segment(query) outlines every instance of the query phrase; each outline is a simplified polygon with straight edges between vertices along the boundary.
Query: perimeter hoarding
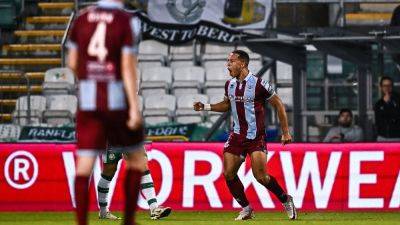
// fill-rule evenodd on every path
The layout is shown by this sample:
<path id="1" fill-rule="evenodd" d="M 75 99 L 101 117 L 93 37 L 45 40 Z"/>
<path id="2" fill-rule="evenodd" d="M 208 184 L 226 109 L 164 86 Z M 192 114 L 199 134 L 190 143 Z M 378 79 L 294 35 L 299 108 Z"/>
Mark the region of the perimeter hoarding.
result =
<path id="1" fill-rule="evenodd" d="M 358 210 L 400 210 L 400 143 L 384 144 L 367 143 L 365 144 L 293 144 L 284 146 L 277 144 L 268 144 L 268 170 L 294 198 L 295 205 L 302 210 L 339 210 L 343 211 Z M 44 210 L 55 211 L 72 210 L 75 204 L 73 186 L 75 171 L 74 144 L 0 144 L 0 211 L 40 211 Z M 223 166 L 222 155 L 223 143 L 153 143 L 147 145 L 150 167 L 157 191 L 159 204 L 171 206 L 176 210 L 231 210 L 238 207 L 227 189 L 223 176 Z M 277 199 L 255 180 L 251 172 L 250 163 L 247 159 L 239 170 L 239 176 L 245 186 L 247 195 L 255 210 L 282 210 L 281 206 Z M 111 210 L 119 210 L 123 208 L 123 196 L 124 164 L 120 163 L 119 170 L 110 187 Z M 91 210 L 97 210 L 95 186 L 100 177 L 101 160 L 99 156 L 91 181 Z M 143 209 L 147 208 L 146 201 L 141 197 L 138 204 Z"/>

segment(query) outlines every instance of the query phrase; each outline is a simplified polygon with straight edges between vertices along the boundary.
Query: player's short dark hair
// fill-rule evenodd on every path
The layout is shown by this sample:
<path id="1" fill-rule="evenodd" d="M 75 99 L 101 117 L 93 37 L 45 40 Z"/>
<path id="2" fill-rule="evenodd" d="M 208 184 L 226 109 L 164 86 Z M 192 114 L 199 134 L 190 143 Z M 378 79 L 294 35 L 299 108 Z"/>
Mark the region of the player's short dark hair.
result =
<path id="1" fill-rule="evenodd" d="M 393 86 L 393 79 L 391 77 L 387 76 L 382 76 L 380 80 L 380 85 L 381 87 L 384 80 L 389 80 L 390 81 L 392 86 Z"/>
<path id="2" fill-rule="evenodd" d="M 352 119 L 353 116 L 352 111 L 348 108 L 344 108 L 340 110 L 339 115 L 339 116 L 343 115 L 341 114 L 346 112 L 349 113 L 349 114 Z"/>
<path id="3" fill-rule="evenodd" d="M 249 57 L 248 53 L 244 52 L 246 51 L 240 50 L 235 50 L 231 53 L 237 54 L 239 59 L 244 62 L 245 62 L 246 65 L 250 64 L 249 63 Z"/>

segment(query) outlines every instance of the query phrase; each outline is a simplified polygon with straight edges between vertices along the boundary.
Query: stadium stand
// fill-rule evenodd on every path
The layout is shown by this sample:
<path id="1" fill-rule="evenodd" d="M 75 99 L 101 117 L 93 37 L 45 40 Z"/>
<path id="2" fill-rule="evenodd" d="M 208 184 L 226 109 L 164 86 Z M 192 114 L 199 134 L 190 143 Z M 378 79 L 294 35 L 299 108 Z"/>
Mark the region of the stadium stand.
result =
<path id="1" fill-rule="evenodd" d="M 212 94 L 208 94 L 209 101 L 212 105 L 213 104 L 217 103 L 223 100 L 223 93 L 222 95 L 218 93 L 217 94 L 213 93 Z M 222 113 L 210 111 L 208 113 L 208 120 L 213 123 L 215 123 L 221 115 Z"/>
<path id="2" fill-rule="evenodd" d="M 28 90 L 32 94 L 41 94 L 43 89 L 42 86 L 46 71 L 51 68 L 60 67 L 62 62 L 61 57 L 61 40 L 64 35 L 71 14 L 74 7 L 74 2 L 45 2 L 16 0 L 14 1 L 0 1 L 0 27 L 3 39 L 1 40 L 0 75 L 1 84 L 0 87 L 0 122 L 9 122 L 13 119 L 12 112 L 14 111 L 17 98 L 28 93 Z M 27 15 L 36 15 L 34 16 L 25 16 Z"/>
<path id="3" fill-rule="evenodd" d="M 34 16 L 21 17 L 22 1 L 0 1 L 0 28 L 14 29 L 12 39 L 2 43 L 2 56 L 0 60 L 0 121 L 26 124 L 27 115 L 21 107 L 15 107 L 23 100 L 17 101 L 23 95 L 31 94 L 33 99 L 38 95 L 45 95 L 48 99 L 58 95 L 68 95 L 75 94 L 75 82 L 71 72 L 64 68 L 60 67 L 62 63 L 62 40 L 74 6 L 73 2 L 50 1 L 46 2 L 29 2 L 36 5 L 37 11 Z M 249 52 L 250 60 L 249 68 L 251 72 L 256 73 L 261 69 L 265 60 L 261 55 L 252 52 L 245 46 L 229 45 L 196 41 L 183 45 L 171 46 L 152 40 L 145 40 L 140 43 L 138 61 L 139 59 L 138 82 L 142 110 L 145 116 L 146 123 L 153 124 L 168 122 L 186 123 L 190 121 L 213 122 L 217 120 L 219 113 L 210 113 L 206 115 L 191 115 L 187 118 L 180 102 L 181 96 L 204 95 L 211 101 L 220 100 L 224 94 L 224 84 L 228 76 L 225 68 L 227 55 L 235 49 L 241 49 Z M 346 9 L 345 14 L 347 25 L 352 26 L 377 25 L 388 25 L 391 14 L 396 4 L 361 3 Z M 342 76 L 342 74 L 351 74 L 355 67 L 340 59 L 327 54 L 326 62 L 311 53 L 308 57 L 307 67 L 314 72 L 309 74 L 307 79 L 322 80 L 318 69 L 325 63 L 327 73 L 331 76 Z M 272 79 L 277 85 L 277 91 L 283 98 L 285 104 L 290 111 L 293 107 L 292 94 L 292 66 L 277 61 L 275 68 L 275 77 L 270 76 L 270 71 L 265 72 L 263 79 Z M 309 88 L 307 94 L 307 106 L 309 110 L 319 110 L 327 104 L 321 100 L 322 92 L 316 88 Z M 46 113 L 40 114 L 32 112 L 32 122 L 37 123 L 49 122 L 56 125 L 61 123 L 58 118 L 52 119 L 49 114 L 52 103 L 47 101 L 48 106 L 43 109 Z M 326 119 L 309 119 L 316 122 L 310 125 L 310 138 L 317 140 L 326 125 Z M 345 98 L 338 98 L 338 105 L 348 105 L 352 101 Z M 74 117 L 72 113 L 62 117 L 65 121 L 73 122 Z M 161 95 L 166 96 L 165 101 L 158 99 Z"/>
<path id="4" fill-rule="evenodd" d="M 138 55 L 139 66 L 140 64 L 142 69 L 144 65 L 150 66 L 148 65 L 166 65 L 168 61 L 168 46 L 162 43 L 156 41 L 150 40 L 145 40 L 140 43 L 139 48 L 139 57 Z"/>
<path id="5" fill-rule="evenodd" d="M 19 98 L 18 99 L 16 103 L 16 108 L 14 112 L 12 113 L 13 123 L 21 125 L 34 124 L 38 124 L 42 123 L 42 114 L 46 109 L 46 105 L 47 101 L 45 97 L 40 95 L 33 95 L 35 96 L 30 96 L 30 103 L 28 108 L 28 100 L 27 96 L 23 96 Z M 29 123 L 29 116 L 31 121 Z M 30 114 L 29 112 L 30 109 Z"/>
<path id="6" fill-rule="evenodd" d="M 224 91 L 225 82 L 229 79 L 229 75 L 227 69 L 223 66 L 216 66 L 214 67 L 206 67 L 206 81 L 204 85 L 205 87 L 205 93 L 209 94 L 212 93 L 223 93 Z"/>
<path id="7" fill-rule="evenodd" d="M 61 42 L 72 12 L 75 6 L 73 2 L 51 1 L 47 2 L 32 2 L 38 10 L 32 16 L 22 17 L 19 25 L 15 24 L 12 43 L 2 45 L 2 52 L 0 78 L 3 82 L 0 86 L 0 117 L 2 122 L 10 122 L 26 124 L 27 114 L 19 107 L 15 107 L 18 98 L 25 99 L 28 92 L 32 95 L 32 100 L 36 101 L 36 95 L 47 95 L 47 107 L 41 108 L 42 114 L 32 113 L 32 122 L 37 123 L 48 122 L 55 125 L 62 123 L 51 117 L 55 107 L 59 110 L 50 99 L 58 98 L 52 95 L 66 95 L 75 94 L 75 81 L 70 70 L 60 67 L 62 60 L 61 55 L 62 47 Z M 224 70 L 227 56 L 236 46 L 223 46 L 219 44 L 194 42 L 177 46 L 169 46 L 153 40 L 145 40 L 140 43 L 138 61 L 139 61 L 138 82 L 142 103 L 142 109 L 146 116 L 146 120 L 154 124 L 159 120 L 163 122 L 178 122 L 178 116 L 175 117 L 176 100 L 183 94 L 190 93 L 197 94 L 206 93 L 223 94 L 224 79 L 228 78 Z M 158 117 L 154 113 L 161 110 L 157 105 L 161 101 L 155 101 L 150 98 L 154 94 L 174 94 L 166 98 L 169 103 L 168 116 Z M 250 54 L 252 60 L 260 61 L 255 63 L 259 69 L 262 59 L 256 54 Z M 72 114 L 60 116 L 66 120 L 75 118 Z M 17 9 L 16 4 L 8 7 L 8 9 Z M 202 116 L 202 121 L 207 117 Z M 215 65 L 208 68 L 211 64 Z"/>
<path id="8" fill-rule="evenodd" d="M 188 111 L 182 110 L 183 106 L 176 103 L 180 96 L 190 94 L 198 94 L 205 93 L 221 97 L 224 93 L 224 87 L 225 81 L 229 78 L 228 73 L 225 67 L 226 59 L 220 60 L 206 61 L 204 66 L 193 66 L 198 53 L 193 50 L 199 48 L 192 45 L 188 45 L 175 47 L 170 46 L 168 51 L 164 54 L 152 54 L 153 48 L 145 46 L 150 44 L 144 40 L 139 46 L 145 45 L 144 47 L 140 47 L 141 51 L 145 56 L 143 57 L 139 56 L 141 68 L 138 72 L 138 84 L 140 92 L 140 98 L 142 102 L 141 109 L 144 113 L 145 117 L 145 122 L 149 124 L 156 124 L 166 122 L 174 122 L 183 123 L 207 121 L 208 117 L 204 115 L 188 115 Z M 74 121 L 74 112 L 55 112 L 54 109 L 60 110 L 61 103 L 57 106 L 49 99 L 58 98 L 53 95 L 59 95 L 74 94 L 76 89 L 74 77 L 71 71 L 66 68 L 57 67 L 49 69 L 44 72 L 33 72 L 24 74 L 31 79 L 42 81 L 42 85 L 35 85 L 31 86 L 31 92 L 47 96 L 48 102 L 48 107 L 42 110 L 44 115 L 32 114 L 32 120 L 35 124 L 42 123 L 48 123 L 51 125 L 58 125 Z M 9 85 L 1 90 L 18 92 L 23 94 L 27 91 L 28 87 L 24 85 Z M 13 122 L 19 122 L 26 124 L 27 113 L 13 112 Z M 168 107 L 160 105 L 160 100 L 152 95 L 158 96 L 171 93 L 174 95 L 167 97 Z M 3 77 L 7 77 L 8 80 L 17 79 L 21 79 L 22 74 L 12 73 L 3 73 Z M 15 104 L 15 100 L 3 100 L 0 104 Z M 262 66 L 260 58 L 255 57 L 256 64 L 260 67 Z M 220 54 L 226 58 L 228 47 L 221 48 L 226 52 Z M 173 67 L 173 62 L 180 63 L 187 66 L 181 66 Z M 218 114 L 214 114 L 210 116 L 210 120 L 216 120 Z M 181 108 L 179 112 L 175 113 L 175 107 Z M 170 61 L 170 66 L 161 66 Z M 158 43 L 162 48 L 166 49 L 163 44 Z M 229 50 L 234 49 L 234 47 L 229 47 Z"/>
<path id="9" fill-rule="evenodd" d="M 139 99 L 139 108 L 140 112 L 143 112 L 144 106 L 144 102 L 143 97 L 139 95 L 138 97 L 139 97 L 138 101 Z"/>
<path id="10" fill-rule="evenodd" d="M 226 46 L 219 44 L 208 43 L 205 45 L 205 49 L 204 54 L 201 55 L 201 58 L 202 62 L 211 61 L 218 61 L 218 60 L 222 61 L 226 61 L 227 55 L 235 49 L 235 47 L 233 46 Z"/>
<path id="11" fill-rule="evenodd" d="M 175 113 L 176 107 L 176 97 L 172 95 L 158 94 L 153 94 L 155 95 L 148 96 L 145 100 L 143 114 L 145 119 L 145 123 L 151 125 L 155 125 L 161 123 L 171 122 Z"/>
<path id="12" fill-rule="evenodd" d="M 169 56 L 170 66 L 174 69 L 179 67 L 194 66 L 196 61 L 197 61 L 197 56 L 199 51 L 198 47 L 199 46 L 194 43 L 189 43 L 191 44 L 176 46 L 170 46 L 169 52 Z"/>
<path id="13" fill-rule="evenodd" d="M 21 126 L 12 124 L 0 124 L 0 141 L 15 141 L 19 137 L 21 130 Z"/>
<path id="14" fill-rule="evenodd" d="M 175 69 L 174 70 L 174 81 L 172 85 L 174 95 L 179 95 L 189 93 L 200 93 L 205 79 L 205 72 L 204 68 L 197 66 L 189 66 L 187 67 L 179 67 Z"/>
<path id="15" fill-rule="evenodd" d="M 21 17 L 23 12 L 24 5 L 24 1 L 22 0 L 12 0 L 14 1 L 1 0 L 0 3 L 0 29 L 12 29 L 16 28 Z"/>
<path id="16" fill-rule="evenodd" d="M 249 55 L 250 60 L 253 61 L 258 61 L 263 57 L 260 54 L 252 52 L 248 47 L 244 46 L 237 46 L 237 48 L 235 49 L 246 51 Z"/>
<path id="17" fill-rule="evenodd" d="M 386 3 L 382 4 L 372 3 L 361 3 L 357 9 L 350 12 L 347 12 L 345 17 L 347 25 L 352 26 L 356 25 L 360 26 L 369 25 L 389 25 L 390 21 L 394 8 L 399 4 L 393 4 L 395 3 L 390 4 Z"/>
<path id="18" fill-rule="evenodd" d="M 251 60 L 249 63 L 248 67 L 249 69 L 252 73 L 256 73 L 260 70 L 262 66 L 262 62 L 259 60 Z"/>
<path id="19" fill-rule="evenodd" d="M 203 102 L 208 102 L 208 97 L 207 95 L 197 94 L 187 94 L 179 97 L 178 96 L 176 115 L 176 122 L 183 124 L 196 123 L 200 123 L 204 121 L 205 115 L 203 112 L 194 111 L 193 108 L 193 103 L 198 101 Z"/>
<path id="20" fill-rule="evenodd" d="M 196 64 L 192 61 L 185 61 L 181 60 L 183 61 L 171 61 L 170 64 L 171 68 L 174 69 L 181 67 L 187 67 L 196 66 Z"/>
<path id="21" fill-rule="evenodd" d="M 52 95 L 47 97 L 48 107 L 43 113 L 43 121 L 50 125 L 64 125 L 73 124 L 74 122 L 78 102 L 77 101 L 77 97 L 74 95 Z"/>
<path id="22" fill-rule="evenodd" d="M 168 67 L 150 67 L 148 68 L 144 68 L 142 73 L 140 89 L 142 95 L 145 96 L 156 93 L 162 94 L 169 93 L 169 91 L 172 81 L 172 69 Z"/>
<path id="23" fill-rule="evenodd" d="M 16 26 L 17 25 L 16 21 L 17 13 L 16 5 L 14 2 L 10 1 L 0 1 L 0 28 L 12 28 Z"/>
<path id="24" fill-rule="evenodd" d="M 15 65 L 20 65 L 27 69 L 32 69 L 41 70 L 50 68 L 55 65 L 61 65 L 60 51 L 61 51 L 60 39 L 64 34 L 66 26 L 69 20 L 69 16 L 67 15 L 55 15 L 47 15 L 47 7 L 41 8 L 42 3 L 38 3 L 37 7 L 41 9 L 41 14 L 37 16 L 30 16 L 25 18 L 22 24 L 18 28 L 18 30 L 14 31 L 15 43 L 3 46 L 3 51 L 7 51 L 8 58 L 3 58 L 0 62 L 3 65 L 11 68 Z M 36 65 L 36 67 L 29 66 L 31 65 Z M 48 3 L 44 6 L 47 6 L 51 3 Z"/>
<path id="25" fill-rule="evenodd" d="M 73 73 L 70 69 L 66 68 L 52 68 L 54 69 L 46 70 L 43 85 L 43 94 L 47 95 L 56 94 L 74 94 L 76 89 L 75 84 L 75 77 Z"/>
<path id="26" fill-rule="evenodd" d="M 141 84 L 141 75 L 142 77 L 141 73 L 142 74 L 140 69 L 138 67 L 136 68 L 137 82 L 137 87 L 139 91 L 139 88 Z"/>

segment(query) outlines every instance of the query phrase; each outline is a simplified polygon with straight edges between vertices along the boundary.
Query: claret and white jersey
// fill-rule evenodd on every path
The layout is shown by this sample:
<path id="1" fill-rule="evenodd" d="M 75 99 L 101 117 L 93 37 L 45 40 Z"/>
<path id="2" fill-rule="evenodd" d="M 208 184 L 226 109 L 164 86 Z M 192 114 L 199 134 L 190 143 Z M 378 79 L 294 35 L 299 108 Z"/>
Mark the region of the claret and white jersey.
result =
<path id="1" fill-rule="evenodd" d="M 106 148 L 108 143 L 116 149 L 121 149 L 121 151 L 138 149 L 144 139 L 144 131 L 142 126 L 134 130 L 128 129 L 126 122 L 129 118 L 129 111 L 122 77 L 121 58 L 123 54 L 137 54 L 140 34 L 140 22 L 135 16 L 125 11 L 121 2 L 113 1 L 99 1 L 97 5 L 82 10 L 74 22 L 70 34 L 68 45 L 68 49 L 76 49 L 78 53 L 77 75 L 79 82 L 79 105 L 77 115 L 77 144 L 79 149 L 94 150 L 101 150 Z"/>
<path id="2" fill-rule="evenodd" d="M 84 111 L 107 111 L 126 110 L 127 106 L 121 74 L 121 53 L 124 52 L 138 54 L 138 45 L 140 37 L 140 22 L 138 18 L 128 12 L 124 11 L 122 3 L 107 1 L 99 1 L 96 6 L 91 6 L 81 11 L 73 24 L 67 46 L 78 50 L 79 54 L 79 59 L 77 71 L 77 75 L 79 80 L 79 110 Z"/>
<path id="3" fill-rule="evenodd" d="M 235 78 L 228 80 L 225 85 L 225 98 L 229 98 L 234 123 L 233 126 L 233 132 L 244 138 L 252 140 L 265 135 L 264 112 L 264 106 L 267 100 L 271 98 L 276 93 L 269 82 L 255 76 L 250 72 L 242 82 Z"/>

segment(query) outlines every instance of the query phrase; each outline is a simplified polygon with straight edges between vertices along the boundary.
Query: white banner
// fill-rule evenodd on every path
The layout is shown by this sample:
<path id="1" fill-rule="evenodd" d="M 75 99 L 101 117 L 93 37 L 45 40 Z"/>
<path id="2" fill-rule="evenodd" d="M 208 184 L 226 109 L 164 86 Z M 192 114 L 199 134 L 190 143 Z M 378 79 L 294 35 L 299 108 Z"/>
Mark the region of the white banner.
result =
<path id="1" fill-rule="evenodd" d="M 228 28 L 249 29 L 262 29 L 266 27 L 266 24 L 271 11 L 271 0 L 148 0 L 147 12 L 150 19 L 154 22 L 176 24 L 196 24 L 202 20 L 211 22 Z"/>

